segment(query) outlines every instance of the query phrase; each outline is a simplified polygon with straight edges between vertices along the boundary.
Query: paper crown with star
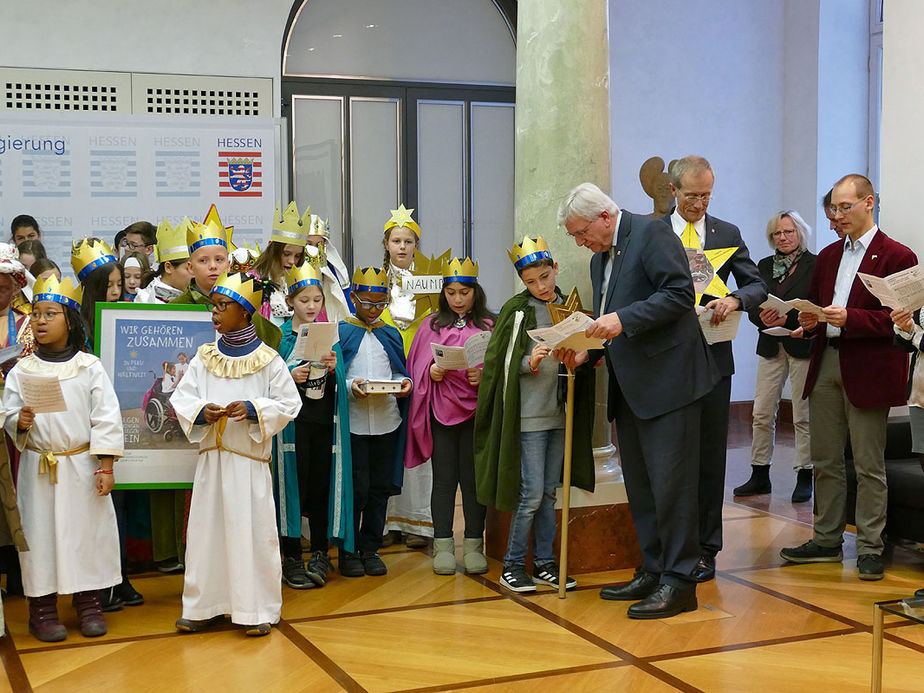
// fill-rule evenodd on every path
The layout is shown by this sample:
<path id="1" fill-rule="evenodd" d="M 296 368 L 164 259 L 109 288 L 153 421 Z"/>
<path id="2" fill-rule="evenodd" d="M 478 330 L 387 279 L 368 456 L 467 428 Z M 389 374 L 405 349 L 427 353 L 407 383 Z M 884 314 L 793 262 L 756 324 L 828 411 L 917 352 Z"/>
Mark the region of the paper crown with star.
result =
<path id="1" fill-rule="evenodd" d="M 466 257 L 463 259 L 453 257 L 451 261 L 442 263 L 442 275 L 444 284 L 455 282 L 477 284 L 478 272 L 478 262 L 473 262 L 470 258 Z"/>
<path id="2" fill-rule="evenodd" d="M 155 258 L 157 262 L 174 262 L 187 259 L 190 253 L 187 243 L 187 234 L 191 223 L 189 219 L 185 217 L 182 221 L 174 227 L 167 219 L 162 220 L 158 226 L 156 233 Z"/>
<path id="3" fill-rule="evenodd" d="M 308 286 L 322 286 L 322 276 L 319 268 L 308 262 L 305 262 L 299 266 L 293 266 L 286 275 L 286 281 L 288 285 L 288 293 L 290 296 L 302 289 Z"/>
<path id="4" fill-rule="evenodd" d="M 321 237 L 325 239 L 329 239 L 329 224 L 328 220 L 323 220 L 317 215 L 311 213 L 308 228 L 308 236 Z"/>
<path id="5" fill-rule="evenodd" d="M 218 293 L 234 300 L 246 309 L 250 314 L 254 313 L 263 301 L 263 285 L 251 276 L 241 272 L 231 273 L 225 272 L 217 279 L 210 293 Z"/>
<path id="6" fill-rule="evenodd" d="M 216 206 L 212 204 L 203 223 L 192 221 L 187 228 L 186 241 L 188 248 L 188 252 L 190 256 L 199 248 L 212 245 L 219 245 L 228 250 L 234 226 L 226 227 L 222 224 Z"/>
<path id="7" fill-rule="evenodd" d="M 552 259 L 552 256 L 544 239 L 540 236 L 535 239 L 525 236 L 521 245 L 514 243 L 508 254 L 511 260 L 514 265 L 515 269 L 520 270 L 525 266 L 543 259 Z"/>
<path id="8" fill-rule="evenodd" d="M 402 204 L 395 210 L 391 210 L 391 216 L 384 226 L 384 231 L 388 232 L 391 228 L 400 227 L 410 228 L 419 240 L 421 233 L 420 226 L 413 220 L 412 215 L 414 209 L 408 209 Z"/>
<path id="9" fill-rule="evenodd" d="M 300 215 L 295 201 L 291 201 L 280 216 L 280 210 L 278 205 L 274 214 L 272 230 L 270 241 L 285 244 L 297 245 L 303 248 L 306 244 L 311 219 L 310 206 L 306 209 L 304 214 Z"/>
<path id="10" fill-rule="evenodd" d="M 97 268 L 107 264 L 117 262 L 117 257 L 110 247 L 101 239 L 84 237 L 81 241 L 72 243 L 71 265 L 78 281 L 82 282 Z"/>
<path id="11" fill-rule="evenodd" d="M 358 267 L 354 273 L 352 280 L 352 290 L 358 292 L 368 292 L 389 294 L 389 285 L 388 274 L 384 269 L 373 267 Z"/>
<path id="12" fill-rule="evenodd" d="M 59 281 L 53 273 L 44 279 L 37 279 L 33 286 L 33 305 L 40 302 L 47 301 L 53 302 L 68 306 L 79 311 L 82 300 L 82 287 L 79 283 L 75 286 L 68 276 Z"/>

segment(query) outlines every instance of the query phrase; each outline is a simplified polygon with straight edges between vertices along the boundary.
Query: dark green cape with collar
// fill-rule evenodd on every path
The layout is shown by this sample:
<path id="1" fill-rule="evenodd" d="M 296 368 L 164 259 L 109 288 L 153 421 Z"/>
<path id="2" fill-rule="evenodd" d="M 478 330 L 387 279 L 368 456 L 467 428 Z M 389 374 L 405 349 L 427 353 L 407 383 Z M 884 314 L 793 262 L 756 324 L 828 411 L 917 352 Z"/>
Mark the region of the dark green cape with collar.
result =
<path id="1" fill-rule="evenodd" d="M 520 366 L 523 358 L 535 345 L 526 331 L 536 327 L 535 309 L 528 303 L 529 291 L 525 290 L 511 298 L 503 307 L 497 321 L 486 353 L 475 418 L 475 466 L 477 498 L 480 503 L 505 511 L 515 510 L 519 496 L 520 478 Z M 595 392 L 594 370 L 590 365 L 583 365 L 575 371 L 574 426 L 572 453 L 572 485 L 593 493 L 595 482 L 595 474 L 592 450 Z M 524 314 L 515 336 L 513 330 L 518 311 Z M 508 367 L 504 372 L 510 340 L 514 339 Z"/>

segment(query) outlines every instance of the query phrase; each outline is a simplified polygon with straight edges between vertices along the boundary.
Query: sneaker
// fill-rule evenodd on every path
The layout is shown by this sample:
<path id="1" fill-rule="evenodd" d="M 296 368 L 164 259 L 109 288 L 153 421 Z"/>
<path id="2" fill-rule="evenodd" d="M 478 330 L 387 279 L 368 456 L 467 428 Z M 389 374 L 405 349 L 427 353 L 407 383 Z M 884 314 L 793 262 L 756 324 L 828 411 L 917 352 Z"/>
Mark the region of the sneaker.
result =
<path id="1" fill-rule="evenodd" d="M 306 571 L 309 579 L 316 585 L 320 587 L 325 585 L 327 577 L 333 568 L 328 554 L 323 551 L 319 550 L 312 553 L 311 557 L 308 562 Z"/>
<path id="2" fill-rule="evenodd" d="M 271 631 L 271 623 L 262 623 L 260 624 L 252 625 L 246 627 L 245 632 L 247 636 L 258 637 L 269 635 Z"/>
<path id="3" fill-rule="evenodd" d="M 339 569 L 342 575 L 346 577 L 360 577 L 365 576 L 366 572 L 362 561 L 359 555 L 355 553 L 344 552 L 340 552 L 338 560 Z"/>
<path id="4" fill-rule="evenodd" d="M 304 564 L 301 558 L 291 557 L 287 557 L 283 559 L 282 572 L 282 582 L 293 589 L 300 590 L 315 588 L 315 583 L 310 579 L 305 570 Z"/>
<path id="5" fill-rule="evenodd" d="M 785 548 L 780 551 L 780 556 L 785 560 L 794 563 L 806 564 L 809 563 L 841 562 L 843 559 L 843 554 L 840 547 L 833 547 L 831 548 L 819 546 L 812 539 L 799 546 L 791 548 Z"/>
<path id="6" fill-rule="evenodd" d="M 176 630 L 180 632 L 189 633 L 201 632 L 218 624 L 225 620 L 225 615 L 220 615 L 205 619 L 197 620 L 182 618 L 178 619 L 175 623 Z"/>
<path id="7" fill-rule="evenodd" d="M 882 559 L 880 555 L 872 554 L 859 555 L 857 562 L 859 573 L 859 579 L 867 581 L 874 581 L 883 579 L 884 575 L 884 567 Z"/>
<path id="8" fill-rule="evenodd" d="M 167 574 L 180 573 L 185 571 L 185 565 L 175 557 L 160 561 L 157 565 L 157 570 L 162 573 Z"/>
<path id="9" fill-rule="evenodd" d="M 112 612 L 120 610 L 124 607 L 124 603 L 118 591 L 118 586 L 102 589 L 99 592 L 100 605 L 103 612 Z M 75 599 L 72 599 L 72 603 L 76 604 Z"/>
<path id="10" fill-rule="evenodd" d="M 541 566 L 535 566 L 533 573 L 533 580 L 538 583 L 548 585 L 557 589 L 560 585 L 559 567 L 553 562 L 550 562 Z M 573 578 L 566 576 L 565 583 L 566 590 L 575 588 L 578 582 Z"/>
<path id="11" fill-rule="evenodd" d="M 425 536 L 407 533 L 405 543 L 408 548 L 427 548 L 429 544 L 429 538 Z"/>
<path id="12" fill-rule="evenodd" d="M 384 576 L 387 572 L 387 568 L 377 552 L 370 552 L 362 551 L 360 555 L 365 574 L 369 576 Z"/>
<path id="13" fill-rule="evenodd" d="M 119 597 L 125 606 L 139 606 L 144 604 L 144 597 L 138 592 L 134 588 L 127 577 L 123 577 L 122 582 L 115 587 L 115 592 Z"/>
<path id="14" fill-rule="evenodd" d="M 520 593 L 531 592 L 535 592 L 537 587 L 526 571 L 524 566 L 518 565 L 504 566 L 500 580 L 500 584 L 504 587 L 512 591 Z"/>

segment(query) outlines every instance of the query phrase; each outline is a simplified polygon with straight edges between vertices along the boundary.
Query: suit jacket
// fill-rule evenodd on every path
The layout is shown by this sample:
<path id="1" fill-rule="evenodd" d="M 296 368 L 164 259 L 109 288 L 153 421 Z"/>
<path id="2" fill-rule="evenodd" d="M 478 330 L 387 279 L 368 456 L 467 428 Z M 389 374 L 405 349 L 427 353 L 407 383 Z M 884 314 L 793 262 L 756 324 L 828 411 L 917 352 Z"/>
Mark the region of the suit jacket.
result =
<path id="1" fill-rule="evenodd" d="M 903 405 L 906 401 L 905 391 L 908 373 L 908 355 L 893 342 L 894 333 L 889 308 L 885 307 L 855 278 L 846 304 L 847 320 L 838 342 L 838 353 L 844 390 L 850 402 L 858 408 L 877 408 Z M 917 259 L 913 251 L 889 237 L 880 229 L 874 237 L 859 267 L 859 272 L 884 277 L 917 264 Z M 808 299 L 823 308 L 832 304 L 836 278 L 846 241 L 839 240 L 826 247 L 818 254 L 808 293 Z M 803 397 L 809 397 L 817 379 L 821 359 L 828 342 L 825 323 L 819 323 L 806 381 Z"/>
<path id="2" fill-rule="evenodd" d="M 757 267 L 751 259 L 746 245 L 736 225 L 705 214 L 705 236 L 703 244 L 704 250 L 734 247 L 739 249 L 722 266 L 717 273 L 726 285 L 730 276 L 734 276 L 736 287 L 733 292 L 741 302 L 741 310 L 750 311 L 766 300 L 767 291 Z M 732 341 L 715 343 L 709 347 L 722 376 L 731 376 L 734 372 Z M 702 305 L 712 299 L 703 295 Z M 670 214 L 663 218 L 670 225 Z"/>
<path id="3" fill-rule="evenodd" d="M 595 316 L 617 311 L 624 331 L 607 344 L 606 353 L 610 374 L 609 419 L 613 419 L 617 386 L 634 414 L 641 419 L 650 419 L 690 404 L 714 388 L 719 376 L 704 339 L 694 311 L 694 290 L 685 251 L 672 229 L 661 220 L 623 211 L 618 228 L 611 276 L 605 301 L 601 295 L 607 253 L 596 253 L 590 263 Z"/>
<path id="4" fill-rule="evenodd" d="M 813 343 L 812 339 L 798 339 L 787 337 L 775 337 L 759 331 L 756 353 L 760 356 L 767 358 L 775 357 L 782 346 L 786 353 L 795 358 L 808 358 L 811 354 Z M 817 256 L 806 250 L 800 257 L 780 298 L 785 301 L 797 298 L 805 298 L 808 294 L 809 286 Z M 771 255 L 759 261 L 758 268 L 762 279 L 771 293 L 781 282 L 772 278 L 773 260 L 775 256 Z M 786 316 L 785 328 L 792 330 L 799 328 L 798 311 L 792 310 Z M 761 331 L 767 327 L 759 318 L 761 310 L 759 306 L 748 311 L 749 318 Z"/>

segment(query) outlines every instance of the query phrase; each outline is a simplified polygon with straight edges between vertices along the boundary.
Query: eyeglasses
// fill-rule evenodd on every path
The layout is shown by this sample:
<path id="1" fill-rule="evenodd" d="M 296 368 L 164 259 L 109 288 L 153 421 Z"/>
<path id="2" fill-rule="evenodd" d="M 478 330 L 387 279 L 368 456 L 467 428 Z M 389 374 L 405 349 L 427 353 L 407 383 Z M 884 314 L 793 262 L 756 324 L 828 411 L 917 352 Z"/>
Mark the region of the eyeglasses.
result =
<path id="1" fill-rule="evenodd" d="M 774 231 L 771 235 L 774 239 L 778 239 L 785 235 L 786 236 L 791 236 L 797 233 L 797 229 L 783 229 L 778 231 Z"/>
<path id="2" fill-rule="evenodd" d="M 682 196 L 685 202 L 691 203 L 699 201 L 703 204 L 708 204 L 711 199 L 711 193 L 693 194 L 695 193 L 682 193 Z"/>
<path id="3" fill-rule="evenodd" d="M 376 309 L 383 310 L 388 307 L 389 303 L 388 301 L 378 302 L 372 302 L 364 300 L 354 296 L 354 300 L 365 308 L 368 309 Z"/>
<path id="4" fill-rule="evenodd" d="M 844 204 L 837 206 L 832 205 L 826 210 L 832 217 L 838 215 L 836 214 L 846 215 L 855 207 L 862 202 L 864 202 L 866 198 L 862 198 L 851 204 Z"/>
<path id="5" fill-rule="evenodd" d="M 209 310 L 212 312 L 217 312 L 221 313 L 225 312 L 227 308 L 236 302 L 232 300 L 233 301 L 211 302 L 209 305 Z"/>
<path id="6" fill-rule="evenodd" d="M 146 247 L 145 244 L 137 244 L 127 239 L 123 239 L 119 244 L 121 248 L 126 248 L 134 252 L 141 249 Z"/>
<path id="7" fill-rule="evenodd" d="M 591 221 L 581 230 L 577 231 L 573 233 L 568 233 L 574 238 L 579 238 L 584 237 L 589 229 L 600 217 L 599 215 Z"/>
<path id="8" fill-rule="evenodd" d="M 39 321 L 50 322 L 54 320 L 57 316 L 62 314 L 63 311 L 35 311 L 34 309 L 31 315 L 34 321 Z"/>

